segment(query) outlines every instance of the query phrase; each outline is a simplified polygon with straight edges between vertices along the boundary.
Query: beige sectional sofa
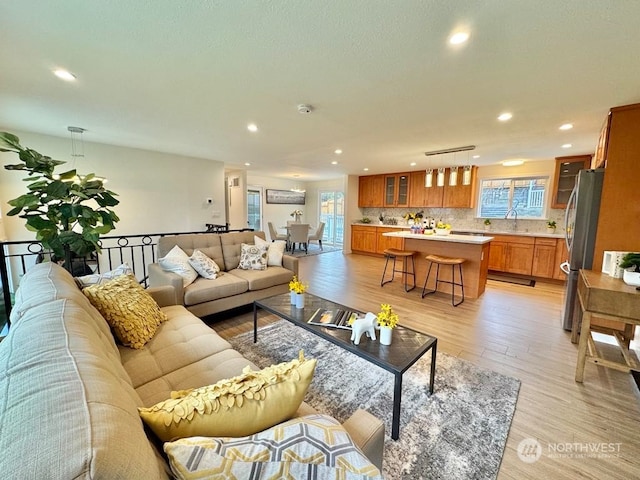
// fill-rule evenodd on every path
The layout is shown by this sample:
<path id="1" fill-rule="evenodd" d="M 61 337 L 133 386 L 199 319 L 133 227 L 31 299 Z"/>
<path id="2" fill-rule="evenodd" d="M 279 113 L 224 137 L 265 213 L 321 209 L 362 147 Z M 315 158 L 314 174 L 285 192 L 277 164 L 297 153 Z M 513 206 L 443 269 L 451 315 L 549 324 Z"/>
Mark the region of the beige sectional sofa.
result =
<path id="1" fill-rule="evenodd" d="M 289 282 L 298 272 L 298 258 L 284 254 L 282 266 L 270 266 L 265 270 L 243 270 L 238 268 L 242 243 L 254 244 L 254 235 L 265 240 L 265 232 L 233 232 L 218 234 L 189 234 L 166 236 L 159 239 L 157 251 L 158 258 L 163 257 L 177 244 L 189 257 L 196 248 L 215 261 L 224 273 L 214 280 L 199 277 L 191 284 L 183 288 L 183 279 L 176 273 L 164 271 L 157 262 L 149 265 L 149 283 L 152 287 L 170 285 L 175 288 L 177 295 L 177 303 L 182 304 L 196 316 L 201 317 L 244 305 L 250 304 L 255 300 L 287 292 Z"/>
<path id="2" fill-rule="evenodd" d="M 168 479 L 171 474 L 154 438 L 143 426 L 137 409 L 170 398 L 171 391 L 207 385 L 238 374 L 248 365 L 255 368 L 214 331 L 182 306 L 169 304 L 176 298 L 171 287 L 149 289 L 167 317 L 154 336 L 140 351 L 117 345 L 107 323 L 76 285 L 71 275 L 55 264 L 45 263 L 31 268 L 22 279 L 11 315 L 12 326 L 8 335 L 0 345 L 0 469 L 2 478 L 57 479 L 62 478 L 121 479 Z M 381 422 L 366 412 L 358 409 L 343 426 L 374 464 L 381 466 L 384 428 Z M 303 402 L 297 414 L 307 413 L 311 408 Z"/>

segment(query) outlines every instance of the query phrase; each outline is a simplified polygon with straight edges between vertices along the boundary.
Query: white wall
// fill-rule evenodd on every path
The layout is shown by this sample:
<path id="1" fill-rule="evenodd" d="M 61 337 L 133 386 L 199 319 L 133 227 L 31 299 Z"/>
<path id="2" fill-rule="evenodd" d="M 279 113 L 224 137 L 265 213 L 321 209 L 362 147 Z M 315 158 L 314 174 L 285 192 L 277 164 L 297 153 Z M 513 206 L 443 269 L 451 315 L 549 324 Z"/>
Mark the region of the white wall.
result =
<path id="1" fill-rule="evenodd" d="M 59 160 L 68 162 L 58 167 L 55 172 L 62 172 L 75 166 L 80 174 L 95 173 L 108 179 L 107 187 L 119 195 L 120 204 L 114 208 L 120 219 L 113 233 L 118 234 L 203 231 L 206 223 L 225 223 L 224 194 L 224 166 L 223 162 L 87 142 L 91 132 L 84 133 L 84 158 L 71 159 L 71 139 L 48 136 L 26 132 L 11 131 L 19 137 L 22 145 Z M 31 240 L 35 235 L 25 229 L 23 220 L 17 217 L 6 217 L 6 212 L 11 208 L 6 202 L 26 192 L 23 172 L 11 171 L 0 168 L 0 207 L 8 240 Z M 2 165 L 18 163 L 16 154 L 0 152 L 0 161 Z M 210 206 L 206 201 L 207 197 L 214 200 Z"/>
<path id="2" fill-rule="evenodd" d="M 245 171 L 241 170 L 227 170 L 225 174 L 226 176 L 228 211 L 228 216 L 229 228 L 233 230 L 247 228 L 248 213 L 247 204 L 247 176 Z M 239 182 L 239 186 L 233 186 L 233 179 L 237 178 Z"/>

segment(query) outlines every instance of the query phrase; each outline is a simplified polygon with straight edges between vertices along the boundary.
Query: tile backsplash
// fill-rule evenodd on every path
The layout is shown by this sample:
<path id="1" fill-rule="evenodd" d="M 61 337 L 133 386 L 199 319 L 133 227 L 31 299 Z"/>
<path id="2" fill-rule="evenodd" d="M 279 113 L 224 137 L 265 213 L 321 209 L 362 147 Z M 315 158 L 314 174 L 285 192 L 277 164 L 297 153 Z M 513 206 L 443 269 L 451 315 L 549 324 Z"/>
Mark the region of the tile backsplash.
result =
<path id="1" fill-rule="evenodd" d="M 505 219 L 491 219 L 491 231 L 500 232 L 541 233 L 547 233 L 546 220 L 555 220 L 557 225 L 555 234 L 564 234 L 564 210 L 558 209 L 549 209 L 547 218 L 541 220 L 519 219 L 515 222 L 513 218 Z M 477 218 L 475 209 L 459 208 L 424 208 L 424 217 L 432 217 L 437 221 L 441 220 L 452 225 L 452 230 L 484 230 L 484 218 Z M 383 215 L 387 219 L 391 218 L 396 219 L 398 225 L 406 225 L 403 215 L 409 212 L 418 212 L 420 208 L 361 208 L 362 216 L 370 218 L 373 223 L 377 223 L 379 214 Z M 355 222 L 360 219 L 351 219 Z"/>

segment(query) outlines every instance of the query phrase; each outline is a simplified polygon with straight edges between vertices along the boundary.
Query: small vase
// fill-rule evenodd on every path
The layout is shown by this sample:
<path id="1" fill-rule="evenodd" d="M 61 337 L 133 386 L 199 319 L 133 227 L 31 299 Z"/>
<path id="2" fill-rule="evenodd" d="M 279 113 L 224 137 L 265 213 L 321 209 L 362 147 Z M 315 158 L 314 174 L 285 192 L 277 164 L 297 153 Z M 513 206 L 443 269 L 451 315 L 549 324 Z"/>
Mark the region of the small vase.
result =
<path id="1" fill-rule="evenodd" d="M 296 294 L 295 304 L 296 308 L 300 308 L 298 309 L 304 308 L 305 304 L 305 298 L 304 294 Z"/>
<path id="2" fill-rule="evenodd" d="M 393 329 L 389 327 L 381 326 L 380 329 L 380 343 L 383 345 L 390 345 L 392 341 L 392 333 Z"/>
<path id="3" fill-rule="evenodd" d="M 291 305 L 295 305 L 296 303 L 296 295 L 297 295 L 294 291 L 290 291 L 290 301 Z"/>
<path id="4" fill-rule="evenodd" d="M 486 231 L 490 231 L 491 227 L 490 225 L 484 225 L 484 230 Z"/>
<path id="5" fill-rule="evenodd" d="M 555 233 L 555 230 L 557 230 L 553 227 L 547 227 L 547 233 L 551 234 Z"/>

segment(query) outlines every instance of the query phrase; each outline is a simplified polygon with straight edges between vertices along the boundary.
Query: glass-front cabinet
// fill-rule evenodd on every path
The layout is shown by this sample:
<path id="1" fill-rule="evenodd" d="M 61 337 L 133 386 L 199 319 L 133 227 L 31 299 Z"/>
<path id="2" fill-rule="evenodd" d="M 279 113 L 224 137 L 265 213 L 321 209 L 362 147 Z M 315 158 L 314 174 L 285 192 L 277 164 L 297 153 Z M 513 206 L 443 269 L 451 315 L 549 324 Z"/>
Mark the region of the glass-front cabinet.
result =
<path id="1" fill-rule="evenodd" d="M 409 173 L 402 173 L 400 174 L 385 175 L 385 198 L 384 207 L 404 207 L 408 206 L 409 200 Z"/>

